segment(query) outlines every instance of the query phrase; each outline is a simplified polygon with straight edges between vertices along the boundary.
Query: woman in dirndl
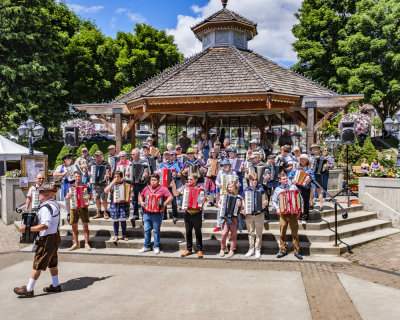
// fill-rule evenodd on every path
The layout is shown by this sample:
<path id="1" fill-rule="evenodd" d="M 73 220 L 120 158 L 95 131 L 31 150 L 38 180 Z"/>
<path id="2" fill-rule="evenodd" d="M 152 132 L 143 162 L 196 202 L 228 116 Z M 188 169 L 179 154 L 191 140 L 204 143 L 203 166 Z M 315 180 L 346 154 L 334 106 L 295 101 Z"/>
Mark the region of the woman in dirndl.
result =
<path id="1" fill-rule="evenodd" d="M 211 206 L 215 206 L 217 192 L 216 181 L 217 176 L 215 175 L 216 176 L 207 177 L 206 180 L 205 185 L 205 189 L 207 193 L 210 197 L 210 201 L 209 205 Z M 216 150 L 212 148 L 210 151 L 209 156 L 210 156 L 207 162 L 206 167 L 209 168 L 212 164 L 211 165 L 211 160 L 218 160 Z M 218 169 L 217 172 L 218 174 Z"/>
<path id="2" fill-rule="evenodd" d="M 122 239 L 128 242 L 127 231 L 127 222 L 125 222 L 129 219 L 130 205 L 130 201 L 126 202 L 114 203 L 114 197 L 112 195 L 111 200 L 110 209 L 110 215 L 113 221 L 114 235 L 113 242 L 117 243 L 119 239 L 118 235 L 119 233 L 119 224 L 121 224 L 122 234 Z M 116 171 L 113 176 L 113 181 L 104 189 L 105 193 L 111 192 L 111 196 L 114 192 L 114 188 L 116 185 L 120 185 L 124 183 L 123 178 L 123 173 L 119 171 Z M 130 197 L 133 197 L 133 193 L 131 193 Z"/>

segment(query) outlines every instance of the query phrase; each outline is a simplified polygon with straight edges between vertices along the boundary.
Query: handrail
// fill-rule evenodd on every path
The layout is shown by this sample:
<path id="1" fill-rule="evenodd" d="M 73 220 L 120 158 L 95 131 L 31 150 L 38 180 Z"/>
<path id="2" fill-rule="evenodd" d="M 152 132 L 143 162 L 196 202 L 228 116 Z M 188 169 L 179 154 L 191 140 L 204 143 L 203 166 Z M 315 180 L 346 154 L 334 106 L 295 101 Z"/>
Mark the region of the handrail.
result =
<path id="1" fill-rule="evenodd" d="M 323 188 L 319 183 L 314 180 L 311 181 L 318 186 L 320 188 L 329 196 L 330 200 L 334 203 L 335 219 L 335 246 L 339 245 L 338 244 L 338 222 L 337 217 L 338 205 L 343 211 L 342 215 L 343 219 L 348 219 L 348 213 L 338 202 L 338 201 L 331 196 L 328 191 Z"/>

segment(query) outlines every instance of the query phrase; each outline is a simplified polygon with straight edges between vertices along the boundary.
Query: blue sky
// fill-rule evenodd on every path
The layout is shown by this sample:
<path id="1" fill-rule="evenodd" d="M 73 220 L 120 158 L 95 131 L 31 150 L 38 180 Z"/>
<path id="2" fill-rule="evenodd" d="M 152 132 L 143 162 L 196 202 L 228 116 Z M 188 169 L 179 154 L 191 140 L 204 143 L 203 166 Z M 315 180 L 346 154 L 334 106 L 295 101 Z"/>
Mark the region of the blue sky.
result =
<path id="1" fill-rule="evenodd" d="M 180 50 L 186 57 L 201 51 L 201 45 L 191 32 L 190 27 L 222 8 L 221 0 L 83 0 L 63 0 L 67 5 L 82 17 L 93 20 L 105 35 L 114 37 L 118 31 L 132 32 L 136 23 L 147 23 L 158 29 L 166 30 L 170 34 L 174 35 Z M 289 66 L 296 62 L 296 56 L 291 47 L 294 38 L 291 32 L 291 27 L 296 21 L 294 14 L 300 6 L 302 0 L 229 0 L 228 8 L 258 23 L 258 36 L 248 44 L 251 49 L 285 66 Z"/>

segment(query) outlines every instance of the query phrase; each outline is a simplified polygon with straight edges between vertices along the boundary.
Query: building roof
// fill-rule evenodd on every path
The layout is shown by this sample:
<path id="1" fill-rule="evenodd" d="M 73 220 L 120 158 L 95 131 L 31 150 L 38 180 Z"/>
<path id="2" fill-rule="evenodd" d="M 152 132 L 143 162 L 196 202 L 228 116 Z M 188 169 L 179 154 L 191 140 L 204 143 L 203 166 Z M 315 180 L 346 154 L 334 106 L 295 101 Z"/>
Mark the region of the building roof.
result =
<path id="1" fill-rule="evenodd" d="M 224 8 L 209 17 L 199 23 L 193 27 L 192 26 L 192 30 L 194 30 L 205 24 L 210 23 L 232 22 L 234 22 L 232 21 L 238 22 L 256 27 L 257 25 L 256 23 L 232 11 L 225 8 Z"/>
<path id="2" fill-rule="evenodd" d="M 277 93 L 285 95 L 304 96 L 324 96 L 337 95 L 337 93 L 303 76 L 285 68 L 253 52 L 232 47 L 220 47 L 216 48 L 210 48 L 188 59 L 142 84 L 126 94 L 118 98 L 113 102 L 126 103 L 148 97 L 165 97 L 202 96 L 261 93 Z"/>

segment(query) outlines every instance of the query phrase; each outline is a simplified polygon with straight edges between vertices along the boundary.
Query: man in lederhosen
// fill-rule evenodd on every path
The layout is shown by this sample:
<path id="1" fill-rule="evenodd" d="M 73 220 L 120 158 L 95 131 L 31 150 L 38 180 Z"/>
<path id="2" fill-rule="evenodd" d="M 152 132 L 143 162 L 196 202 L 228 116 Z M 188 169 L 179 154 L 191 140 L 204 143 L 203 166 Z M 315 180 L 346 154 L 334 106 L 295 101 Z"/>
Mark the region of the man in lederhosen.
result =
<path id="1" fill-rule="evenodd" d="M 60 206 L 54 198 L 57 188 L 55 184 L 46 182 L 39 189 L 39 200 L 41 203 L 38 213 L 38 221 L 37 225 L 31 227 L 30 232 L 39 232 L 37 243 L 38 247 L 35 254 L 33 265 L 33 269 L 27 286 L 18 287 L 14 288 L 14 293 L 18 295 L 30 297 L 34 296 L 34 286 L 42 271 L 44 271 L 49 267 L 52 278 L 52 283 L 50 286 L 43 289 L 44 292 L 61 292 L 61 287 L 58 280 L 58 258 L 57 253 L 60 242 L 59 228 L 60 214 Z M 26 233 L 26 225 L 21 225 L 19 229 L 22 233 Z"/>

